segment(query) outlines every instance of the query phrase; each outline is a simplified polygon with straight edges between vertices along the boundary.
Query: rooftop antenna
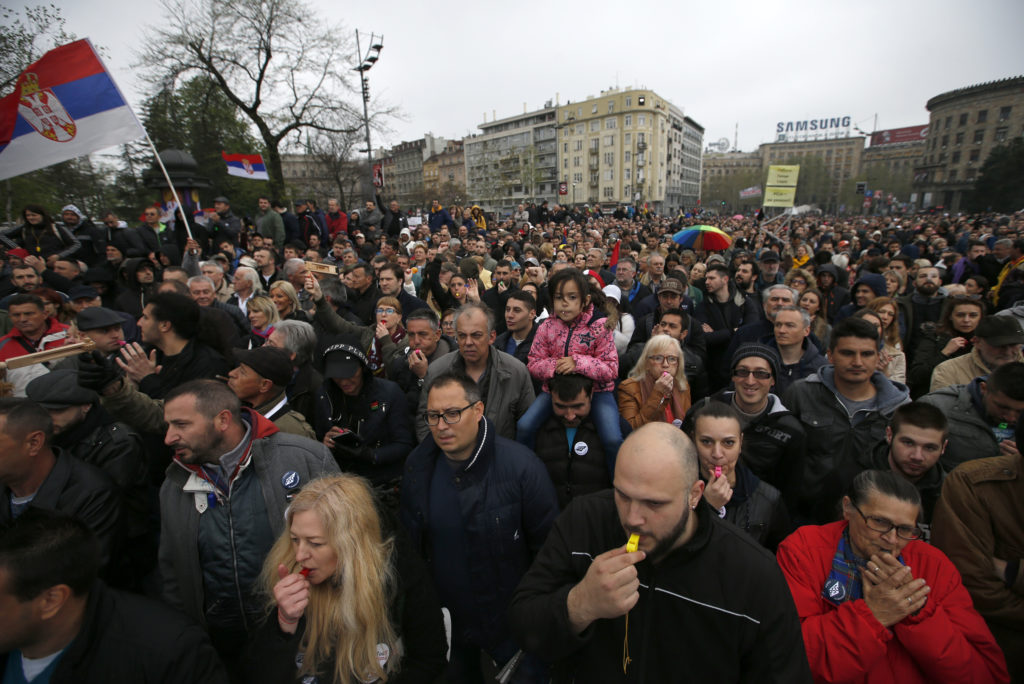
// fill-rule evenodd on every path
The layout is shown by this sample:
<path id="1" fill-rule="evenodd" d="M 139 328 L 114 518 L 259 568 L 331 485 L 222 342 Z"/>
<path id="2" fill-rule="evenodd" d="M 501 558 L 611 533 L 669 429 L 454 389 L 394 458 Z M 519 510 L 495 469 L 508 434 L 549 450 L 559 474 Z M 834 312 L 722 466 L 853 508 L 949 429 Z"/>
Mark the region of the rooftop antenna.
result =
<path id="1" fill-rule="evenodd" d="M 734 132 L 734 139 L 733 150 L 738 152 L 738 122 L 736 122 Z"/>

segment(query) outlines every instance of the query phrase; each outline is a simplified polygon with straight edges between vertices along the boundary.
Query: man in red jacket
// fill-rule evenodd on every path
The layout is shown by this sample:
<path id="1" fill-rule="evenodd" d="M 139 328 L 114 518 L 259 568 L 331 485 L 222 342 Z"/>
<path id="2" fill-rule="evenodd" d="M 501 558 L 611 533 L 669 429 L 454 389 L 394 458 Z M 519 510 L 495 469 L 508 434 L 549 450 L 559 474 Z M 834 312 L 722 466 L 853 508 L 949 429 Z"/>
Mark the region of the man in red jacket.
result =
<path id="1" fill-rule="evenodd" d="M 843 520 L 826 525 L 801 527 L 779 546 L 777 559 L 792 592 L 800 618 L 806 651 L 816 682 L 858 682 L 911 684 L 917 682 L 1009 682 L 1004 657 L 980 615 L 976 611 L 956 569 L 943 553 L 920 540 L 920 495 L 912 484 L 888 471 L 868 470 L 854 478 L 850 495 L 843 498 Z"/>

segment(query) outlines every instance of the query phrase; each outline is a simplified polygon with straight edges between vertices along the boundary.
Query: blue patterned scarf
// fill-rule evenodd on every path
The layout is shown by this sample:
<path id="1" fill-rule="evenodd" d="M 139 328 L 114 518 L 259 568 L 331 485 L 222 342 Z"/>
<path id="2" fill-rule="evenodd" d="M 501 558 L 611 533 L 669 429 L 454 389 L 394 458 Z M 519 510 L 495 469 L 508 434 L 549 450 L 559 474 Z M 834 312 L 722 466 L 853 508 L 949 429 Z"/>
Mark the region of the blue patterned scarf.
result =
<path id="1" fill-rule="evenodd" d="M 837 607 L 844 602 L 863 598 L 863 589 L 861 569 L 866 566 L 867 561 L 856 555 L 853 551 L 849 536 L 849 528 L 847 527 L 840 538 L 835 556 L 832 562 L 832 568 L 825 582 L 821 597 Z M 898 559 L 901 564 L 905 564 L 900 555 Z"/>

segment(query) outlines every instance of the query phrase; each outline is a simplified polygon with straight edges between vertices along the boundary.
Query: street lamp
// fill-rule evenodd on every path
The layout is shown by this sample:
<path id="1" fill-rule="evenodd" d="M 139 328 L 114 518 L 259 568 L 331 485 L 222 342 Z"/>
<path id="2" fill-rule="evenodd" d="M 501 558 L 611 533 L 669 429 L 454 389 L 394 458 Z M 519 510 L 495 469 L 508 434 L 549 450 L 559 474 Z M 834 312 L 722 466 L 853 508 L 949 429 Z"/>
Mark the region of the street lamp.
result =
<path id="1" fill-rule="evenodd" d="M 368 164 L 371 175 L 371 186 L 374 182 L 373 167 L 373 156 L 370 135 L 370 125 L 368 113 L 369 91 L 369 86 L 367 73 L 379 59 L 380 53 L 383 47 L 383 36 L 371 33 L 370 44 L 367 53 L 362 53 L 360 43 L 359 31 L 356 29 L 357 53 L 359 60 L 359 66 L 352 68 L 360 73 L 366 141 L 366 150 L 368 157 Z"/>

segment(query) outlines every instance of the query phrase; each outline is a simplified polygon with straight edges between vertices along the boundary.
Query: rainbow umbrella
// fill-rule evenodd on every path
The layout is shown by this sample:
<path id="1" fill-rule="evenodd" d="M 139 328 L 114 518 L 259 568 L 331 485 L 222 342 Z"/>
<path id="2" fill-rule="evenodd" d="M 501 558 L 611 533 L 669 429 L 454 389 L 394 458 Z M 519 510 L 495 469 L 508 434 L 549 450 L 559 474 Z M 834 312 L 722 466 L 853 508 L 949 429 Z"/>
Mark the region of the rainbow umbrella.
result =
<path id="1" fill-rule="evenodd" d="M 706 225 L 697 225 L 681 230 L 673 235 L 673 241 L 683 246 L 696 250 L 715 251 L 721 251 L 727 249 L 732 243 L 732 238 L 717 227 Z"/>

